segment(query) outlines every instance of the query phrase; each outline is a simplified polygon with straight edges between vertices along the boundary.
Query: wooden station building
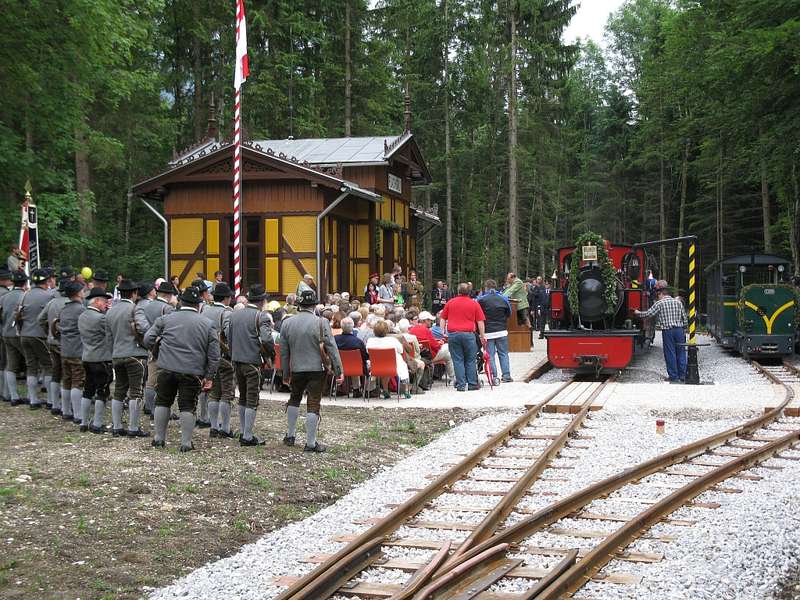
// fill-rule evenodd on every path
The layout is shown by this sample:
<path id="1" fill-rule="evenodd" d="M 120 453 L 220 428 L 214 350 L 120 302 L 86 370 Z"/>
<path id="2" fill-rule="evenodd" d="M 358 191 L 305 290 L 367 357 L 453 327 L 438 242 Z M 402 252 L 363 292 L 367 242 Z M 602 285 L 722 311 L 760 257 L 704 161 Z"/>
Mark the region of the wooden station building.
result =
<path id="1" fill-rule="evenodd" d="M 412 133 L 407 130 L 399 136 L 356 137 L 331 139 L 296 139 L 256 141 L 243 144 L 241 247 L 243 289 L 260 282 L 273 297 L 293 293 L 304 274 L 311 273 L 321 294 L 342 290 L 361 297 L 370 273 L 390 271 L 395 260 L 406 270 L 415 267 L 417 237 L 439 223 L 438 216 L 412 204 L 412 187 L 432 182 L 428 168 Z M 211 278 L 218 269 L 224 273 L 226 281 L 233 283 L 233 230 L 232 197 L 233 145 L 210 138 L 173 159 L 166 171 L 134 186 L 134 195 L 163 202 L 163 214 L 168 223 L 168 262 L 171 275 L 179 275 L 181 287 L 187 286 L 199 271 Z"/>

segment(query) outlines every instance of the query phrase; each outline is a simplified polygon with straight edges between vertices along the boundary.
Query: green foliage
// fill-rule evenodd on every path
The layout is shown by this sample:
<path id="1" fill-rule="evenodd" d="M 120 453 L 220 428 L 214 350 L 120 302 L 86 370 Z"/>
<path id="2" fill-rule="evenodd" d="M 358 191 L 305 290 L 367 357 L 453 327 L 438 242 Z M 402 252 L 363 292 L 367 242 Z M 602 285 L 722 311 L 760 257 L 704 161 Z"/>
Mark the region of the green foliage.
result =
<path id="1" fill-rule="evenodd" d="M 576 249 L 571 256 L 568 290 L 568 299 L 571 313 L 575 319 L 579 319 L 579 290 L 578 279 L 580 272 L 580 264 L 582 260 L 582 254 L 581 247 L 586 246 L 595 246 L 597 250 L 597 256 L 604 285 L 604 299 L 606 307 L 605 313 L 609 316 L 613 316 L 617 308 L 617 284 L 616 273 L 612 262 L 608 254 L 603 236 L 590 232 L 586 232 L 579 236 L 574 244 Z"/>

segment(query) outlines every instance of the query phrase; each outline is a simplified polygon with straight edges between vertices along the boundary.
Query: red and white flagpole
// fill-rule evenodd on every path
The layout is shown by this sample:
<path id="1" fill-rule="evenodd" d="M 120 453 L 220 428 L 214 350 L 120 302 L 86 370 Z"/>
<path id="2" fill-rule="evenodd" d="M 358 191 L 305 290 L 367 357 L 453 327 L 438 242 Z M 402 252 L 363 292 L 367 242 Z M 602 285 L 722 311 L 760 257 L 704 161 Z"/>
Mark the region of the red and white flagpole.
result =
<path id="1" fill-rule="evenodd" d="M 246 79 L 249 74 L 247 48 L 245 7 L 244 0 L 236 0 L 236 54 L 234 118 L 234 155 L 233 178 L 233 221 L 234 237 L 233 241 L 234 265 L 234 290 L 237 297 L 241 294 L 241 263 L 240 240 L 241 208 L 241 178 L 242 174 L 241 163 L 241 85 Z"/>

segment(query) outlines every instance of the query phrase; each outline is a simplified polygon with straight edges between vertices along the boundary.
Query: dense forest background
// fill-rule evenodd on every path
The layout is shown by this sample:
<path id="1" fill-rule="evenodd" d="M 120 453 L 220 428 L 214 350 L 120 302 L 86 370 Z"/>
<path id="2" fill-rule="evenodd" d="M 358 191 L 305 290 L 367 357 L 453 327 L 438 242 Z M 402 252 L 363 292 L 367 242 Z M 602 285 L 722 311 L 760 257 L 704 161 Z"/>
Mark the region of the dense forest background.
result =
<path id="1" fill-rule="evenodd" d="M 414 130 L 434 174 L 434 184 L 416 191 L 418 204 L 437 205 L 444 224 L 420 245 L 418 262 L 425 278 L 473 279 L 504 273 L 510 266 L 527 275 L 551 272 L 553 250 L 589 228 L 613 240 L 633 242 L 693 233 L 699 236 L 703 264 L 732 253 L 765 250 L 789 256 L 800 271 L 798 248 L 800 133 L 800 1 L 788 0 L 628 0 L 608 21 L 603 49 L 591 42 L 566 45 L 561 38 L 578 2 L 560 0 L 248 0 L 250 75 L 243 92 L 245 138 L 400 134 L 404 91 L 410 89 Z M 28 177 L 40 208 L 42 251 L 46 261 L 87 263 L 137 275 L 160 273 L 161 225 L 127 191 L 132 184 L 160 171 L 172 154 L 204 137 L 212 97 L 226 136 L 231 131 L 234 36 L 234 0 L 0 0 L 0 173 L 0 201 L 5 218 L 0 223 L 0 239 L 5 245 L 16 237 L 18 206 Z M 674 247 L 655 255 L 655 270 L 672 281 L 685 251 Z"/>

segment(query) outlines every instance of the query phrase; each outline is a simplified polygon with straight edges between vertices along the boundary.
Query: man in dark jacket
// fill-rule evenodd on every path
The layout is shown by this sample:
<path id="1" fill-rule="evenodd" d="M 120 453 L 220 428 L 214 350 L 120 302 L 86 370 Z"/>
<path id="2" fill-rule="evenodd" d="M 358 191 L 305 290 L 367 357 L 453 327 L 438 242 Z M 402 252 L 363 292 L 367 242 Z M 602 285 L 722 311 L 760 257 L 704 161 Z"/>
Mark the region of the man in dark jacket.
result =
<path id="1" fill-rule="evenodd" d="M 300 311 L 284 323 L 282 327 L 280 342 L 281 360 L 283 371 L 283 381 L 292 388 L 287 410 L 288 429 L 283 441 L 288 446 L 293 446 L 295 442 L 296 423 L 303 394 L 307 392 L 306 441 L 304 452 L 324 452 L 326 448 L 315 440 L 320 417 L 320 408 L 323 384 L 327 369 L 322 360 L 322 347 L 330 361 L 330 368 L 335 376 L 341 375 L 342 371 L 340 356 L 327 319 L 322 319 L 314 314 L 313 309 L 317 302 L 316 293 L 312 290 L 303 290 L 298 300 Z"/>
<path id="2" fill-rule="evenodd" d="M 546 326 L 549 322 L 550 306 L 550 299 L 551 285 L 549 281 L 545 281 L 539 289 L 538 300 L 539 322 L 539 339 L 543 339 Z"/>
<path id="3" fill-rule="evenodd" d="M 495 359 L 495 354 L 498 355 L 503 382 L 511 382 L 509 359 L 507 321 L 511 314 L 511 305 L 506 297 L 496 291 L 497 284 L 494 280 L 490 279 L 485 282 L 484 288 L 485 292 L 478 299 L 485 316 L 485 326 L 487 345 L 487 350 L 494 380 L 493 384 L 498 385 L 501 379 L 497 377 L 497 371 Z"/>

